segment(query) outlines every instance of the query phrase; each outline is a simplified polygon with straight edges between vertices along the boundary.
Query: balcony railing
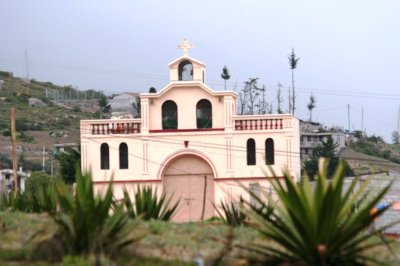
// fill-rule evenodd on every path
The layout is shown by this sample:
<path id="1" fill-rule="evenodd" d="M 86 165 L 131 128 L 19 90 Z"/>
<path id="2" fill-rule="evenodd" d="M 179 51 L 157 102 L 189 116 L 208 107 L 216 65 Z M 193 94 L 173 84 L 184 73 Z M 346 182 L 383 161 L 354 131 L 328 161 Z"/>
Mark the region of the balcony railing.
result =
<path id="1" fill-rule="evenodd" d="M 234 129 L 237 130 L 279 130 L 292 127 L 291 123 L 292 121 L 292 116 L 288 115 L 268 115 L 268 117 L 264 115 L 242 115 L 233 117 L 234 123 Z"/>
<path id="2" fill-rule="evenodd" d="M 141 125 L 140 119 L 123 119 L 119 120 L 81 120 L 81 134 L 98 135 L 121 134 L 136 134 L 140 133 Z"/>

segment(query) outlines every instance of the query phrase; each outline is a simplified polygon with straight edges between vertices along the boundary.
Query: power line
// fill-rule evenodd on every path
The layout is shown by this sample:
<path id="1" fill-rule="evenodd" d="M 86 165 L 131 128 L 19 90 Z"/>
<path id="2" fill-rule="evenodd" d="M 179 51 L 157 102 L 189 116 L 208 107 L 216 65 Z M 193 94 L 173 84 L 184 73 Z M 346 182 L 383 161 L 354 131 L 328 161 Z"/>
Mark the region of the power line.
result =
<path id="1" fill-rule="evenodd" d="M 89 72 L 101 74 L 105 74 L 123 76 L 133 78 L 140 78 L 161 80 L 170 81 L 165 74 L 144 73 L 140 72 L 133 72 L 121 70 L 98 68 L 81 66 L 61 65 L 57 64 L 39 63 L 41 62 L 35 63 L 30 61 L 29 65 L 40 67 L 52 68 L 52 69 L 56 68 L 76 71 Z M 346 90 L 346 91 L 335 89 L 334 91 L 330 90 L 317 89 L 313 89 L 302 87 L 296 87 L 296 91 L 307 93 L 313 92 L 316 94 L 327 95 L 344 96 L 342 97 L 350 96 L 364 98 L 376 99 L 391 100 L 400 100 L 400 94 L 376 93 L 365 92 Z M 224 82 L 219 80 L 214 80 L 208 79 L 208 83 L 220 86 L 224 86 Z M 266 85 L 266 90 L 274 90 L 278 88 L 274 85 Z M 8 60 L 0 57 L 0 60 L 5 61 L 13 62 L 26 63 L 18 60 Z M 227 82 L 227 86 L 228 85 L 232 87 L 236 86 L 237 82 Z M 285 86 L 281 85 L 281 89 L 287 89 L 291 86 Z"/>

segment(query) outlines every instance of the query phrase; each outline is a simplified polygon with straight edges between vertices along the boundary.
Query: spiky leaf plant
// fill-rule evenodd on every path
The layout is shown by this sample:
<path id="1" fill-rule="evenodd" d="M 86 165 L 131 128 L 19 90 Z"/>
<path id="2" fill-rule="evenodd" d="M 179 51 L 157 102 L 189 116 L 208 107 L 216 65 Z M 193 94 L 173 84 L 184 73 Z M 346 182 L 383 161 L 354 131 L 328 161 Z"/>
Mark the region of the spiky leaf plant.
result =
<path id="1" fill-rule="evenodd" d="M 285 174 L 283 182 L 276 180 L 272 181 L 273 188 L 276 190 L 278 201 L 269 215 L 265 215 L 265 211 L 254 209 L 247 213 L 252 221 L 251 225 L 266 238 L 273 241 L 278 245 L 253 244 L 250 248 L 262 255 L 264 265 L 278 265 L 282 263 L 289 263 L 289 265 L 363 265 L 377 262 L 364 251 L 373 247 L 384 244 L 374 236 L 386 228 L 371 229 L 375 219 L 382 215 L 390 206 L 381 209 L 373 213 L 369 213 L 373 208 L 383 197 L 388 190 L 391 184 L 386 185 L 381 191 L 372 194 L 367 188 L 368 181 L 364 182 L 358 187 L 358 179 L 353 180 L 347 189 L 344 186 L 344 169 L 343 164 L 339 165 L 331 181 L 327 181 L 327 164 L 325 163 L 317 175 L 315 185 L 311 185 L 307 176 L 303 177 L 304 182 L 300 184 L 296 183 L 288 173 Z M 364 198 L 355 211 L 354 207 L 362 197 Z M 263 204 L 261 199 L 257 199 L 259 203 Z"/>
<path id="2" fill-rule="evenodd" d="M 8 209 L 12 211 L 31 212 L 35 213 L 46 212 L 53 213 L 56 209 L 56 195 L 54 187 L 54 184 L 49 184 L 48 188 L 42 187 L 38 188 L 36 192 L 31 191 L 27 192 L 19 192 L 15 195 L 12 193 L 4 193 L 1 195 L 0 206 L 0 210 Z"/>
<path id="3" fill-rule="evenodd" d="M 245 213 L 242 211 L 244 203 L 244 201 L 242 197 L 240 197 L 240 199 L 238 203 L 231 202 L 231 203 L 221 201 L 221 205 L 222 211 L 218 208 L 217 207 L 215 208 L 219 216 L 225 224 L 227 224 L 231 226 L 239 226 L 243 225 L 247 217 Z"/>
<path id="4" fill-rule="evenodd" d="M 139 217 L 144 220 L 152 220 L 150 219 L 167 221 L 171 220 L 177 209 L 179 204 L 179 200 L 172 205 L 172 196 L 168 197 L 164 192 L 159 199 L 157 195 L 157 190 L 153 191 L 152 187 L 145 187 L 139 186 L 134 194 L 134 203 L 131 199 L 127 190 L 124 188 L 124 204 L 128 214 L 131 218 L 135 218 Z"/>
<path id="5" fill-rule="evenodd" d="M 104 195 L 99 194 L 95 195 L 93 188 L 91 174 L 81 175 L 79 171 L 76 175 L 77 182 L 75 192 L 72 192 L 68 186 L 63 183 L 57 183 L 57 194 L 59 207 L 59 211 L 53 215 L 55 222 L 59 225 L 61 234 L 65 244 L 70 254 L 107 254 L 111 255 L 133 241 L 128 234 L 131 229 L 129 218 L 123 209 L 122 205 L 113 205 L 113 195 L 112 184 L 107 189 Z"/>

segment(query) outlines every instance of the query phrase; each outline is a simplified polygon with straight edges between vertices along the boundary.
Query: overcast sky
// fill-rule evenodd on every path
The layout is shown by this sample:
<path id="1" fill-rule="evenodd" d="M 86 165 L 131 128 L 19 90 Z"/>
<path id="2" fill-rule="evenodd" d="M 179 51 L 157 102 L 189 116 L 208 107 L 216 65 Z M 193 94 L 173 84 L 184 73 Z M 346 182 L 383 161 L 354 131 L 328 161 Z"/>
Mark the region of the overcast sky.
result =
<path id="1" fill-rule="evenodd" d="M 276 93 L 278 81 L 284 86 L 285 102 L 291 77 L 287 56 L 293 47 L 300 58 L 295 74 L 297 101 L 296 117 L 308 120 L 307 104 L 311 93 L 317 98 L 317 104 L 312 117 L 328 126 L 341 126 L 348 129 L 347 105 L 350 104 L 350 129 L 361 129 L 361 109 L 365 110 L 363 124 L 369 134 L 376 134 L 384 137 L 386 141 L 391 141 L 391 132 L 397 129 L 400 95 L 398 87 L 400 76 L 400 1 L 374 1 L 370 0 L 346 1 L 299 1 L 271 0 L 249 1 L 185 0 L 122 1 L 26 0 L 0 0 L 0 70 L 11 71 L 17 76 L 26 76 L 25 49 L 28 53 L 30 78 L 42 81 L 50 81 L 59 85 L 74 85 L 82 89 L 99 89 L 108 94 L 124 92 L 145 92 L 152 86 L 160 90 L 169 82 L 167 64 L 183 54 L 177 47 L 185 36 L 194 47 L 188 54 L 207 64 L 207 84 L 217 90 L 223 90 L 223 81 L 220 76 L 224 64 L 232 73 L 227 88 L 240 90 L 248 78 L 260 77 L 259 84 L 265 84 L 268 90 L 268 99 L 276 108 Z"/>

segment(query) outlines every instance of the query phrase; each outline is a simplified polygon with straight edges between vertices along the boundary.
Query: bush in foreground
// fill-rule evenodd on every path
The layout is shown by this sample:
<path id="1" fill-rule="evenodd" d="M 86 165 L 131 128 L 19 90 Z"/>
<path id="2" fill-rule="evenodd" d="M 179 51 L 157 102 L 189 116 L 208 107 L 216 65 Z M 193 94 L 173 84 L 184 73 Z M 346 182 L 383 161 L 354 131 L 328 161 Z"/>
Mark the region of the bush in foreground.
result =
<path id="1" fill-rule="evenodd" d="M 271 182 L 277 194 L 278 202 L 274 207 L 274 211 L 268 215 L 261 211 L 253 210 L 248 212 L 254 228 L 266 238 L 276 242 L 279 247 L 260 244 L 253 244 L 248 248 L 262 255 L 264 264 L 275 265 L 282 263 L 291 263 L 288 265 L 363 265 L 376 262 L 373 258 L 368 256 L 365 251 L 383 244 L 375 235 L 381 233 L 385 228 L 375 229 L 371 226 L 376 218 L 382 215 L 390 206 L 381 209 L 373 213 L 369 213 L 373 208 L 383 197 L 391 185 L 386 186 L 383 190 L 372 196 L 366 189 L 368 182 L 365 182 L 357 189 L 357 179 L 352 181 L 348 189 L 344 189 L 344 169 L 343 164 L 339 165 L 330 183 L 328 180 L 326 163 L 316 176 L 316 181 L 314 187 L 309 183 L 309 179 L 306 175 L 302 184 L 295 183 L 287 172 L 283 181 L 275 180 Z M 357 209 L 353 208 L 359 203 L 360 198 L 365 199 L 359 204 Z M 259 203 L 267 207 L 262 200 L 258 199 Z"/>

